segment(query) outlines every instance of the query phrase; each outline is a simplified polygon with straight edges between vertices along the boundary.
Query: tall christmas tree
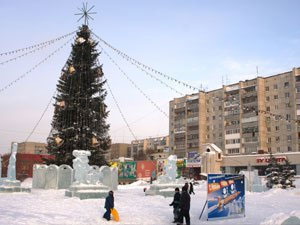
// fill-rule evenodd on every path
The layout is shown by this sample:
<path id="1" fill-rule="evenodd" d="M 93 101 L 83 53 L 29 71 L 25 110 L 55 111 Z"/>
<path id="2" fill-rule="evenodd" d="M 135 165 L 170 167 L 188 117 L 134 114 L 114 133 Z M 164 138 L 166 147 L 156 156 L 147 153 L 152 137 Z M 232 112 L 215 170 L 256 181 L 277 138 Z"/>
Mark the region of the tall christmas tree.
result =
<path id="1" fill-rule="evenodd" d="M 79 28 L 75 42 L 72 46 L 72 50 L 70 56 L 63 69 L 57 87 L 57 95 L 55 98 L 56 102 L 52 124 L 52 130 L 47 140 L 48 144 L 48 150 L 50 154 L 55 156 L 54 160 L 47 161 L 47 163 L 53 163 L 57 165 L 65 164 L 72 165 L 73 156 L 72 155 L 72 150 L 87 150 L 91 151 L 90 164 L 99 166 L 107 164 L 104 157 L 105 154 L 110 147 L 111 140 L 108 133 L 109 125 L 105 122 L 108 115 L 106 103 L 104 103 L 107 93 L 104 88 L 105 81 L 103 79 L 102 66 L 97 63 L 99 54 L 96 49 L 97 43 L 91 37 L 91 32 L 87 25 L 83 25 Z"/>

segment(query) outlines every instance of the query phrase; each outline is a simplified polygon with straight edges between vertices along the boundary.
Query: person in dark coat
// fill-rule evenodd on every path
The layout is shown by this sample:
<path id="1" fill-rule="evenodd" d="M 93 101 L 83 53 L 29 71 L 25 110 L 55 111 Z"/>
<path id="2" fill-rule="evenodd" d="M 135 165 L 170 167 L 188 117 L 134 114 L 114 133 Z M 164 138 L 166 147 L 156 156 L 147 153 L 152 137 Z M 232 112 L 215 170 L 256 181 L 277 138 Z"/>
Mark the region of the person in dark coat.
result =
<path id="1" fill-rule="evenodd" d="M 114 200 L 113 191 L 109 191 L 109 193 L 107 197 L 106 197 L 104 209 L 105 207 L 106 211 L 103 216 L 103 218 L 105 218 L 108 222 L 111 218 L 111 209 L 115 208 L 114 207 Z"/>
<path id="2" fill-rule="evenodd" d="M 178 222 L 179 216 L 179 210 L 180 196 L 180 192 L 178 187 L 176 187 L 175 190 L 174 198 L 171 204 L 169 204 L 169 206 L 173 206 L 173 211 L 174 219 L 173 223 Z"/>
<path id="3" fill-rule="evenodd" d="M 186 186 L 185 185 L 182 189 L 182 193 L 181 194 L 179 206 L 180 210 L 180 214 L 179 223 L 182 224 L 183 222 L 183 218 L 184 216 L 187 225 L 190 225 L 190 217 L 189 213 L 190 207 L 190 195 L 188 194 Z"/>
<path id="4" fill-rule="evenodd" d="M 184 186 L 188 192 L 189 186 L 188 182 L 187 181 L 184 185 Z"/>
<path id="5" fill-rule="evenodd" d="M 193 193 L 195 195 L 192 182 L 190 182 L 189 194 L 191 195 Z"/>

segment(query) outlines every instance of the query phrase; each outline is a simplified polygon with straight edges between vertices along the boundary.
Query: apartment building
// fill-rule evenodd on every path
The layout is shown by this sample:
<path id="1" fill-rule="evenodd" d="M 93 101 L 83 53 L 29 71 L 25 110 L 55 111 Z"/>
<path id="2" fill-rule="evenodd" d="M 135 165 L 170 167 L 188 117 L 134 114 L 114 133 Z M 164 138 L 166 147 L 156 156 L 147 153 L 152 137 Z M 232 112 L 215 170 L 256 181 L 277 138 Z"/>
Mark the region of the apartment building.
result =
<path id="1" fill-rule="evenodd" d="M 130 157 L 131 155 L 131 144 L 123 143 L 113 143 L 115 144 L 111 144 L 110 153 L 110 160 L 119 159 L 119 157 Z"/>
<path id="2" fill-rule="evenodd" d="M 298 121 L 300 118 L 300 68 L 295 68 L 291 71 L 267 77 L 258 77 L 254 79 L 242 81 L 229 85 L 225 85 L 219 89 L 206 92 L 201 92 L 174 99 L 169 103 L 169 111 L 170 115 L 169 126 L 170 147 L 171 151 L 179 157 L 186 157 L 187 152 L 196 151 L 201 152 L 200 145 L 206 143 L 213 143 L 222 149 L 225 155 L 245 154 L 266 153 L 271 152 L 275 153 L 294 152 L 299 151 L 300 135 L 300 129 Z"/>
<path id="3" fill-rule="evenodd" d="M 145 158 L 156 160 L 154 159 L 161 158 L 166 158 L 169 154 L 169 137 L 167 136 L 163 136 L 165 137 L 160 137 L 150 138 L 132 141 L 131 144 L 131 157 L 136 158 Z"/>

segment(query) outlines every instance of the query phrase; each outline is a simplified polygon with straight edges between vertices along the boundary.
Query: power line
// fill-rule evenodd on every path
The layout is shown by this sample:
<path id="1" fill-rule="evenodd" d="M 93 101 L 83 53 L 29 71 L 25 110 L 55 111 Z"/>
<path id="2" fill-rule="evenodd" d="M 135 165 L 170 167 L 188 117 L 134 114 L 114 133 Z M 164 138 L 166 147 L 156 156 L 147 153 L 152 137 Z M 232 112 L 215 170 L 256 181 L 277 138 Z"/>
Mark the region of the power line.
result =
<path id="1" fill-rule="evenodd" d="M 96 34 L 93 31 L 92 34 L 107 46 L 117 53 L 119 55 L 126 59 L 126 60 L 131 61 L 142 67 L 155 73 L 167 79 L 182 85 L 194 91 L 198 91 L 200 92 L 201 90 L 188 84 L 187 83 L 174 78 L 153 68 L 144 64 L 133 58 L 129 56 L 125 53 L 120 50 L 119 50 L 111 45 L 107 42 L 101 38 Z"/>
<path id="2" fill-rule="evenodd" d="M 27 50 L 35 48 L 40 46 L 43 45 L 53 42 L 60 40 L 71 35 L 75 33 L 77 31 L 72 31 L 74 32 L 71 32 L 62 36 L 56 38 L 48 41 L 43 42 L 27 47 L 26 47 L 19 49 L 13 50 L 8 52 L 0 53 L 0 56 L 9 55 L 14 54 L 21 51 L 27 51 Z"/>
<path id="3" fill-rule="evenodd" d="M 41 116 L 37 122 L 28 136 L 25 140 L 26 143 L 32 135 L 35 131 L 35 130 L 39 124 L 45 114 L 49 107 L 56 93 L 56 90 L 51 97 L 49 102 L 48 103 L 46 107 L 43 111 Z"/>
<path id="4" fill-rule="evenodd" d="M 106 80 L 106 84 L 108 88 L 115 103 L 117 107 L 119 112 L 120 112 L 121 116 L 127 127 L 130 132 L 136 141 L 137 139 L 131 128 L 128 123 L 118 103 L 111 89 L 109 84 L 108 83 L 107 78 Z"/>
<path id="5" fill-rule="evenodd" d="M 0 93 L 4 91 L 8 88 L 10 87 L 20 80 L 33 71 L 39 66 L 49 59 L 50 58 L 64 47 L 74 38 L 72 38 L 70 39 L 57 49 L 50 54 L 45 58 L 30 69 L 26 72 L 20 76 L 16 79 L 11 82 L 7 85 L 0 89 Z"/>
<path id="6" fill-rule="evenodd" d="M 139 88 L 133 80 L 128 77 L 128 76 L 120 67 L 111 57 L 102 47 L 103 46 L 99 45 L 101 49 L 110 60 L 120 71 L 126 78 L 126 79 L 130 81 L 130 82 L 144 97 L 153 105 L 162 113 L 168 118 L 169 118 L 168 114 L 161 109 L 152 99 L 141 90 L 141 88 Z"/>

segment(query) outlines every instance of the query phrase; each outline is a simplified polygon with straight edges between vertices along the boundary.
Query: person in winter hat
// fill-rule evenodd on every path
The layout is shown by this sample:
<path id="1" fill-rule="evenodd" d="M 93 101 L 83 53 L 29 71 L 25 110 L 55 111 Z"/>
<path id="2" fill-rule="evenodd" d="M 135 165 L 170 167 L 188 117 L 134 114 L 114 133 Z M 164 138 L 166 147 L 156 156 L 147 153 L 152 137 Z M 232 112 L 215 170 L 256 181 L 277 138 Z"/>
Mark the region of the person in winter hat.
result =
<path id="1" fill-rule="evenodd" d="M 114 207 L 114 200 L 113 191 L 109 191 L 108 196 L 106 197 L 104 209 L 105 207 L 106 211 L 103 216 L 103 218 L 105 218 L 108 222 L 111 218 L 111 209 L 115 208 Z"/>
<path id="2" fill-rule="evenodd" d="M 169 206 L 173 206 L 173 211 L 174 219 L 173 223 L 178 222 L 179 216 L 179 210 L 180 196 L 180 192 L 178 187 L 176 187 L 175 190 L 174 198 L 171 204 L 169 204 Z"/>
<path id="3" fill-rule="evenodd" d="M 185 185 L 182 189 L 182 193 L 181 194 L 179 206 L 180 210 L 180 214 L 179 223 L 176 224 L 183 224 L 183 217 L 185 217 L 186 223 L 188 225 L 190 225 L 190 217 L 189 213 L 190 207 L 190 195 L 188 194 L 186 186 Z"/>

